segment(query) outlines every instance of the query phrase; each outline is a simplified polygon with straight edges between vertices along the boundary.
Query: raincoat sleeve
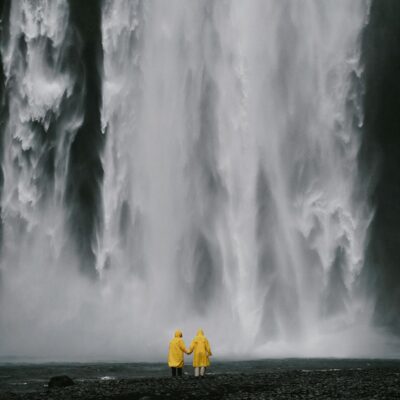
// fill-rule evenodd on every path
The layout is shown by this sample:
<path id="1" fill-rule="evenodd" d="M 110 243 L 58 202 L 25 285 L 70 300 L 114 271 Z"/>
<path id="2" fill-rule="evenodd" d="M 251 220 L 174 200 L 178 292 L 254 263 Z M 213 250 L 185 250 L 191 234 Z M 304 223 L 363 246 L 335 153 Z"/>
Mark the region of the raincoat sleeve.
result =
<path id="1" fill-rule="evenodd" d="M 179 341 L 179 345 L 180 351 L 181 349 L 184 353 L 189 354 L 189 352 L 186 348 L 185 344 L 183 340 L 181 340 Z"/>
<path id="2" fill-rule="evenodd" d="M 186 354 L 191 354 L 193 351 L 195 346 L 195 342 L 193 341 L 192 340 L 188 353 Z"/>
<path id="3" fill-rule="evenodd" d="M 212 354 L 209 342 L 206 338 L 206 342 L 205 344 L 206 350 L 209 356 L 212 356 Z"/>

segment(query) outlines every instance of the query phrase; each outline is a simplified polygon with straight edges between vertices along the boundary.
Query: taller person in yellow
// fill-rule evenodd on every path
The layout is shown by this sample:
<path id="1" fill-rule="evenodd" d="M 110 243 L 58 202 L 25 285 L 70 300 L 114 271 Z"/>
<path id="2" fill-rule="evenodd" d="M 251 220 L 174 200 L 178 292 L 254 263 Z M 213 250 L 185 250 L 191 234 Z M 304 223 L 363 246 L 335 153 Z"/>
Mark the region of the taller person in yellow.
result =
<path id="1" fill-rule="evenodd" d="M 182 338 L 182 333 L 180 330 L 176 330 L 175 333 L 174 338 L 170 341 L 169 346 L 168 360 L 168 364 L 171 369 L 172 375 L 173 377 L 177 376 L 182 377 L 182 371 L 184 364 L 184 353 L 189 354 L 188 350 L 186 349 L 185 344 Z"/>
<path id="2" fill-rule="evenodd" d="M 210 365 L 209 356 L 212 356 L 210 345 L 208 339 L 204 335 L 203 329 L 199 329 L 196 335 L 191 344 L 188 354 L 194 352 L 193 359 L 193 364 L 195 377 L 204 377 L 206 368 Z"/>

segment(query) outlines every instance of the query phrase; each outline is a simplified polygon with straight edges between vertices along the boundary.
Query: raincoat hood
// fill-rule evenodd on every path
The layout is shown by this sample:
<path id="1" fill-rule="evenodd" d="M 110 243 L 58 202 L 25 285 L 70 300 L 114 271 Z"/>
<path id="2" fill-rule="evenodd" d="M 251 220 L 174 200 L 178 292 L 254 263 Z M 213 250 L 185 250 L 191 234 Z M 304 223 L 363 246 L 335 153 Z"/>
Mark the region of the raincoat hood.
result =
<path id="1" fill-rule="evenodd" d="M 197 332 L 197 336 L 204 336 L 204 333 L 202 329 L 199 329 Z"/>
<path id="2" fill-rule="evenodd" d="M 175 337 L 182 337 L 183 335 L 181 330 L 176 330 L 175 333 Z"/>

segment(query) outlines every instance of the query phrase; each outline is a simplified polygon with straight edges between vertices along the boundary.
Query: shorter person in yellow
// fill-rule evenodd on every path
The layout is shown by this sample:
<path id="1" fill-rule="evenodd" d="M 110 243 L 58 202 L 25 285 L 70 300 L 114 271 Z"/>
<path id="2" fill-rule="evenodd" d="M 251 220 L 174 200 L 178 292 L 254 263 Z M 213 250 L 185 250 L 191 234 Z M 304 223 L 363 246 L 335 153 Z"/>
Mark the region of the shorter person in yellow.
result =
<path id="1" fill-rule="evenodd" d="M 212 356 L 210 345 L 208 339 L 205 337 L 202 329 L 199 329 L 196 335 L 191 344 L 188 354 L 191 354 L 194 350 L 193 360 L 193 364 L 195 376 L 197 377 L 199 376 L 204 377 L 206 367 L 210 366 L 209 356 Z"/>
<path id="2" fill-rule="evenodd" d="M 171 369 L 172 375 L 173 377 L 177 375 L 182 377 L 182 370 L 184 363 L 184 353 L 189 354 L 188 350 L 186 350 L 185 344 L 182 338 L 182 332 L 179 330 L 175 330 L 175 337 L 171 340 L 169 345 L 168 364 Z"/>

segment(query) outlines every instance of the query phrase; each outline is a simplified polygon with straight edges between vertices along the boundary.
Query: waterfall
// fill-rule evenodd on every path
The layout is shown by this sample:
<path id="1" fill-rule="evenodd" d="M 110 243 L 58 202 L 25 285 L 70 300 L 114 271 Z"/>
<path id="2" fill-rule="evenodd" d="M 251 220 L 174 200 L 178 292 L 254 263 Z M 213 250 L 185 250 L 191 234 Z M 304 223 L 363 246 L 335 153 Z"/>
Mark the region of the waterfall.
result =
<path id="1" fill-rule="evenodd" d="M 69 63 L 68 55 L 70 50 L 71 32 L 68 26 L 69 10 L 66 1 L 10 1 L 9 8 L 9 23 L 7 35 L 3 34 L 1 48 L 4 78 L 5 98 L 8 116 L 2 134 L 2 173 L 3 177 L 1 205 L 1 215 L 3 231 L 1 257 L 1 275 L 2 279 L 0 321 L 2 334 L 1 353 L 7 355 L 20 352 L 25 355 L 35 354 L 36 344 L 42 350 L 47 347 L 49 335 L 45 332 L 48 328 L 56 338 L 60 334 L 59 325 L 72 309 L 73 296 L 71 287 L 65 288 L 64 276 L 79 273 L 75 268 L 77 260 L 72 251 L 66 225 L 68 210 L 64 206 L 70 149 L 77 130 L 82 123 L 79 99 L 74 93 L 77 78 Z M 60 321 L 60 313 L 64 314 Z"/>
<path id="2" fill-rule="evenodd" d="M 383 347 L 369 348 L 378 338 L 371 324 L 372 298 L 366 294 L 360 281 L 372 212 L 357 163 L 363 128 L 361 35 L 368 18 L 369 2 L 364 0 L 325 2 L 315 0 L 185 1 L 105 0 L 100 7 L 102 56 L 97 58 L 100 89 L 89 68 L 83 73 L 79 63 L 85 48 L 85 34 L 79 33 L 70 14 L 73 1 L 20 0 L 10 3 L 8 35 L 2 35 L 2 57 L 7 118 L 3 133 L 2 171 L 4 178 L 1 203 L 3 233 L 1 258 L 0 321 L 3 335 L 0 353 L 68 359 L 162 359 L 170 333 L 179 326 L 187 341 L 199 326 L 203 328 L 221 357 L 314 356 L 346 356 L 378 354 Z M 73 154 L 85 139 L 79 166 Z M 91 87 L 101 99 L 92 104 L 88 92 Z M 79 192 L 87 189 L 91 203 Z M 101 124 L 101 136 L 96 135 L 96 123 Z"/>

